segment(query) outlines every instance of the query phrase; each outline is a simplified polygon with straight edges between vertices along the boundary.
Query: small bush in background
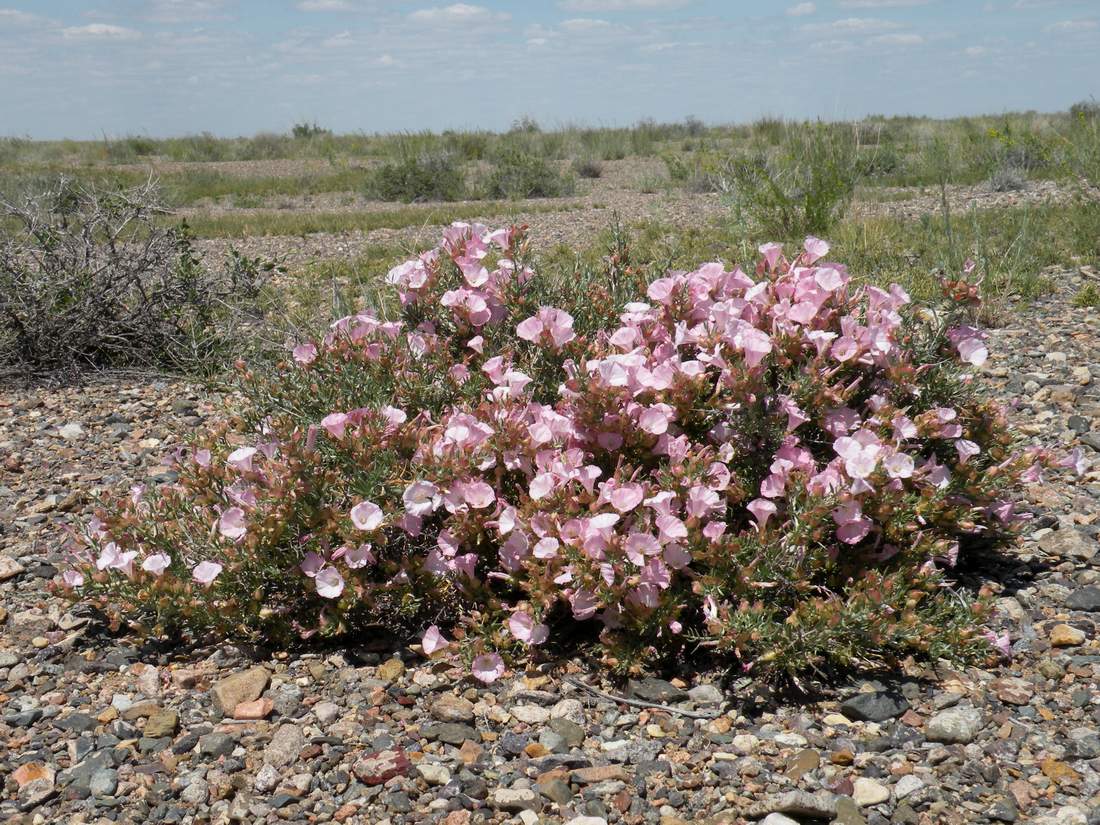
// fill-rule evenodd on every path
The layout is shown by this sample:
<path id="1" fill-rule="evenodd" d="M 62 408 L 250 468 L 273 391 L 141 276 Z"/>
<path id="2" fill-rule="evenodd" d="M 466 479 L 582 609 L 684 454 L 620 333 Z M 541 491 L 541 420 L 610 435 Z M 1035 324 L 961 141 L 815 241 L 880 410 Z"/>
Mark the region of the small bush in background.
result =
<path id="1" fill-rule="evenodd" d="M 565 175 L 543 157 L 508 146 L 497 154 L 483 184 L 486 197 L 513 199 L 562 197 L 573 193 L 575 186 L 573 178 Z"/>
<path id="2" fill-rule="evenodd" d="M 368 195 L 386 201 L 416 202 L 427 201 L 454 201 L 466 198 L 466 182 L 462 166 L 453 154 L 437 152 L 406 156 L 398 161 L 385 163 L 373 171 L 368 186 Z"/>
<path id="3" fill-rule="evenodd" d="M 294 124 L 291 130 L 291 136 L 296 139 L 305 140 L 323 136 L 332 136 L 331 130 L 321 127 L 315 122 L 306 122 L 304 121 Z"/>
<path id="4" fill-rule="evenodd" d="M 571 167 L 573 171 L 578 177 L 586 179 L 599 179 L 602 175 L 603 169 L 602 165 L 599 161 L 592 158 L 577 158 L 572 162 Z"/>
<path id="5" fill-rule="evenodd" d="M 1085 308 L 1100 308 L 1100 289 L 1095 284 L 1089 283 L 1084 286 L 1075 294 L 1073 302 L 1074 306 Z"/>
<path id="6" fill-rule="evenodd" d="M 820 124 L 810 124 L 800 128 L 788 128 L 783 146 L 778 154 L 759 153 L 753 156 L 732 158 L 724 170 L 723 187 L 730 193 L 738 219 L 750 221 L 766 234 L 781 237 L 827 233 L 845 214 L 860 176 L 860 162 L 855 139 L 850 132 Z"/>
<path id="7" fill-rule="evenodd" d="M 44 192 L 28 196 L 20 202 L 0 202 L 0 360 L 0 365 L 27 372 L 99 368 L 144 367 L 203 374 L 221 369 L 244 348 L 244 331 L 261 314 L 260 290 L 276 266 L 232 252 L 223 269 L 214 271 L 200 260 L 185 229 L 165 228 L 157 220 L 164 211 L 152 185 L 130 190 L 106 191 L 61 180 Z"/>
<path id="8" fill-rule="evenodd" d="M 1007 165 L 1000 165 L 993 173 L 989 180 L 988 184 L 991 190 L 998 193 L 1022 191 L 1027 187 L 1027 176 L 1025 171 L 1015 166 Z"/>

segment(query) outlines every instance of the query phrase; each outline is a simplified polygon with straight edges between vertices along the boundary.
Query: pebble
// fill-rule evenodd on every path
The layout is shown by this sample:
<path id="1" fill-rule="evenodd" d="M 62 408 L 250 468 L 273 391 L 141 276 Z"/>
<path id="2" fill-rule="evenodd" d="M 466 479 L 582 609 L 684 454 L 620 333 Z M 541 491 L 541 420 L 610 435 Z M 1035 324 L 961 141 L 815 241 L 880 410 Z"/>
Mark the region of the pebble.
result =
<path id="1" fill-rule="evenodd" d="M 891 797 L 890 789 L 876 780 L 860 777 L 853 780 L 853 791 L 851 795 L 856 804 L 861 807 L 873 806 L 886 801 Z"/>
<path id="2" fill-rule="evenodd" d="M 1083 643 L 1088 636 L 1080 629 L 1064 623 L 1059 623 L 1052 628 L 1050 634 L 1050 640 L 1052 645 L 1056 647 L 1070 647 L 1077 646 Z"/>
<path id="3" fill-rule="evenodd" d="M 970 706 L 961 706 L 948 709 L 937 714 L 928 720 L 925 726 L 925 734 L 929 740 L 934 742 L 968 744 L 975 739 L 982 725 L 982 715 L 980 711 Z"/>

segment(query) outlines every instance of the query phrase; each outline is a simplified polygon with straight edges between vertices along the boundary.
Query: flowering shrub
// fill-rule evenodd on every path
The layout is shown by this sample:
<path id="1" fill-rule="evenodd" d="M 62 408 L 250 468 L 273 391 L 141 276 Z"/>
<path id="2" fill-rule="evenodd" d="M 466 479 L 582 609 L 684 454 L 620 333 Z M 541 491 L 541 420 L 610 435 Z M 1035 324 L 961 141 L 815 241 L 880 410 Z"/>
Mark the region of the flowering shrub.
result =
<path id="1" fill-rule="evenodd" d="M 965 370 L 988 357 L 982 333 L 967 323 L 978 293 L 964 278 L 945 284 L 945 306 L 915 311 L 902 288 L 855 287 L 844 265 L 826 262 L 827 243 L 812 238 L 793 256 L 771 243 L 750 271 L 712 263 L 652 280 L 619 266 L 556 280 L 535 274 L 522 230 L 453 224 L 438 246 L 390 271 L 394 306 L 339 319 L 322 339 L 299 343 L 271 375 L 240 369 L 245 401 L 237 418 L 201 435 L 178 458 L 179 482 L 108 502 L 77 542 L 64 585 L 123 621 L 155 633 L 176 630 L 273 638 L 356 633 L 378 622 L 417 633 L 427 654 L 464 656 L 477 677 L 489 682 L 503 671 L 505 659 L 540 645 L 574 641 L 589 627 L 610 662 L 626 667 L 643 657 L 704 646 L 751 669 L 887 663 L 909 655 L 961 657 L 992 653 L 982 628 L 983 599 L 971 607 L 948 588 L 944 574 L 974 545 L 1004 540 L 1018 520 L 1010 496 L 1018 480 L 1033 481 L 1051 457 L 1039 451 L 1015 453 L 1000 410 L 975 396 Z"/>

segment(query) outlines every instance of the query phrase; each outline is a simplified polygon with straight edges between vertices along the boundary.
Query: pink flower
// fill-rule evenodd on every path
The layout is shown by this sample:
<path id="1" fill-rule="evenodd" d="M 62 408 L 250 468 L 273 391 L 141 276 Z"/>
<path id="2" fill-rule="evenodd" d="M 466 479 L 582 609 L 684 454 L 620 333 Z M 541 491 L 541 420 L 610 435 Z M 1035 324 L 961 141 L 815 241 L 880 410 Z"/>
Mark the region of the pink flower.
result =
<path id="1" fill-rule="evenodd" d="M 1005 658 L 1011 658 L 1012 654 L 1010 635 L 1006 632 L 1001 634 L 997 634 L 987 628 L 983 633 L 983 635 L 995 649 L 999 651 Z"/>
<path id="2" fill-rule="evenodd" d="M 1081 448 L 1076 447 L 1067 454 L 1063 459 L 1058 462 L 1058 466 L 1065 468 L 1072 468 L 1078 476 L 1084 475 L 1090 465 Z"/>
<path id="3" fill-rule="evenodd" d="M 337 569 L 334 567 L 326 566 L 315 575 L 314 580 L 317 593 L 324 598 L 331 599 L 335 599 L 339 597 L 343 591 L 345 584 L 344 580 Z"/>
<path id="4" fill-rule="evenodd" d="M 196 451 L 194 455 L 194 460 L 197 465 L 204 468 L 209 468 L 212 458 L 211 450 L 203 448 Z"/>
<path id="5" fill-rule="evenodd" d="M 82 587 L 84 582 L 84 578 L 82 574 L 75 570 L 67 570 L 62 575 L 62 580 L 65 586 L 74 589 Z"/>
<path id="6" fill-rule="evenodd" d="M 846 473 L 852 478 L 865 479 L 873 473 L 878 463 L 882 448 L 873 435 L 866 430 L 861 430 L 856 438 L 844 436 L 837 439 L 834 443 L 834 448 L 838 455 L 844 460 Z"/>
<path id="7" fill-rule="evenodd" d="M 645 564 L 645 556 L 654 555 L 661 552 L 661 545 L 655 537 L 646 533 L 639 533 L 635 532 L 628 536 L 624 545 L 624 550 L 627 557 L 632 563 L 640 567 Z"/>
<path id="8" fill-rule="evenodd" d="M 149 572 L 156 576 L 160 576 L 169 567 L 171 560 L 167 554 L 162 553 L 158 553 L 148 557 L 143 561 L 141 566 L 144 571 Z"/>
<path id="9" fill-rule="evenodd" d="M 324 560 L 318 553 L 310 551 L 306 554 L 299 566 L 304 575 L 308 577 L 315 577 L 325 564 Z"/>
<path id="10" fill-rule="evenodd" d="M 803 259 L 807 266 L 811 265 L 828 253 L 830 247 L 828 243 L 815 237 L 811 236 L 806 238 L 804 245 L 804 250 Z"/>
<path id="11" fill-rule="evenodd" d="M 558 540 L 552 537 L 546 537 L 539 540 L 534 546 L 532 553 L 535 558 L 544 559 L 551 559 L 557 556 L 560 544 Z"/>
<path id="12" fill-rule="evenodd" d="M 422 638 L 422 648 L 425 655 L 430 656 L 437 651 L 447 647 L 450 643 L 441 633 L 438 627 L 433 623 L 425 632 Z"/>
<path id="13" fill-rule="evenodd" d="M 256 448 L 245 446 L 247 447 L 241 447 L 231 453 L 227 458 L 227 464 L 241 472 L 251 472 L 253 468 L 252 464 L 253 458 L 257 452 Z"/>
<path id="14" fill-rule="evenodd" d="M 370 532 L 381 526 L 384 516 L 382 509 L 371 501 L 363 501 L 353 507 L 350 512 L 351 519 L 355 527 L 360 530 Z"/>
<path id="15" fill-rule="evenodd" d="M 205 586 L 209 586 L 220 574 L 224 567 L 219 563 L 210 561 L 202 561 L 192 569 L 192 573 L 194 580 Z"/>
<path id="16" fill-rule="evenodd" d="M 247 526 L 244 510 L 239 507 L 231 507 L 222 512 L 218 521 L 218 529 L 221 535 L 233 541 L 237 541 L 243 538 L 247 532 Z"/>
<path id="17" fill-rule="evenodd" d="M 321 419 L 321 425 L 332 438 L 337 439 L 343 439 L 348 421 L 348 416 L 342 413 L 332 413 Z"/>
<path id="18" fill-rule="evenodd" d="M 959 456 L 959 464 L 964 465 L 972 457 L 981 453 L 981 447 L 974 442 L 966 439 L 957 439 L 955 443 L 956 450 Z"/>
<path id="19" fill-rule="evenodd" d="M 585 620 L 591 618 L 596 612 L 599 606 L 599 602 L 595 594 L 583 589 L 574 592 L 569 599 L 574 618 L 578 620 Z"/>
<path id="20" fill-rule="evenodd" d="M 512 614 L 508 621 L 509 630 L 512 636 L 522 642 L 532 645 L 539 645 L 546 641 L 550 630 L 547 625 L 535 622 L 530 615 L 525 612 L 519 611 Z"/>
<path id="21" fill-rule="evenodd" d="M 912 457 L 904 453 L 896 452 L 886 458 L 884 462 L 884 467 L 887 473 L 890 478 L 899 479 L 911 478 L 914 472 L 914 461 Z"/>
<path id="22" fill-rule="evenodd" d="M 610 496 L 610 502 L 615 509 L 622 513 L 625 513 L 635 509 L 641 503 L 644 498 L 644 489 L 641 485 L 633 483 L 629 483 L 617 486 Z"/>
<path id="23" fill-rule="evenodd" d="M 782 245 L 777 243 L 767 243 L 759 246 L 759 252 L 764 256 L 768 269 L 774 269 L 778 260 L 782 254 Z"/>
<path id="24" fill-rule="evenodd" d="M 403 494 L 403 502 L 408 513 L 415 516 L 426 516 L 432 513 L 441 503 L 441 497 L 438 487 L 429 481 L 422 480 L 411 483 L 405 490 Z"/>
<path id="25" fill-rule="evenodd" d="M 359 569 L 374 563 L 375 558 L 372 552 L 370 544 L 363 544 L 356 548 L 348 548 L 343 555 L 343 560 L 349 569 Z"/>
<path id="26" fill-rule="evenodd" d="M 495 499 L 495 493 L 492 487 L 487 483 L 480 480 L 465 483 L 462 487 L 462 495 L 465 501 L 471 508 L 478 509 L 483 509 L 491 506 Z"/>
<path id="27" fill-rule="evenodd" d="M 673 413 L 672 408 L 665 404 L 657 404 L 644 410 L 639 419 L 639 427 L 646 432 L 655 435 L 660 435 L 666 432 Z"/>
<path id="28" fill-rule="evenodd" d="M 474 658 L 472 665 L 472 673 L 480 681 L 487 684 L 493 683 L 503 675 L 505 668 L 502 658 L 496 653 L 482 654 Z"/>
<path id="29" fill-rule="evenodd" d="M 294 347 L 292 353 L 294 360 L 299 364 L 303 366 L 309 365 L 317 358 L 318 352 L 317 347 L 312 343 L 304 343 Z"/>
<path id="30" fill-rule="evenodd" d="M 833 519 L 838 526 L 837 535 L 840 540 L 849 544 L 856 544 L 866 536 L 872 526 L 872 522 L 862 515 L 861 504 L 856 501 L 849 501 L 839 506 L 833 513 Z"/>
<path id="31" fill-rule="evenodd" d="M 758 530 L 763 530 L 771 516 L 777 512 L 777 506 L 772 502 L 762 498 L 757 498 L 748 504 L 746 509 L 753 515 L 756 521 L 756 526 Z"/>

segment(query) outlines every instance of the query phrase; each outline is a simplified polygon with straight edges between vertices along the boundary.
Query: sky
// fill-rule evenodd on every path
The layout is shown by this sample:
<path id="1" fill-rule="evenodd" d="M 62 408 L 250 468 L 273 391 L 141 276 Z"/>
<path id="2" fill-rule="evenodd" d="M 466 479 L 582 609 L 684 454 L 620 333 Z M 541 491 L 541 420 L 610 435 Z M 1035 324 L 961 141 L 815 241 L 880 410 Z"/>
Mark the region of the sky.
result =
<path id="1" fill-rule="evenodd" d="M 440 0 L 0 0 L 0 135 L 42 138 L 160 137 L 207 132 L 225 136 L 287 131 L 295 122 L 310 121 L 338 132 L 385 132 L 430 129 L 504 129 L 525 114 L 546 127 L 628 125 L 644 118 L 675 122 L 691 115 L 710 123 L 746 122 L 762 116 L 844 119 L 873 114 L 959 115 L 1024 110 L 1056 111 L 1100 94 L 1100 0 L 548 0 L 451 2 Z"/>

